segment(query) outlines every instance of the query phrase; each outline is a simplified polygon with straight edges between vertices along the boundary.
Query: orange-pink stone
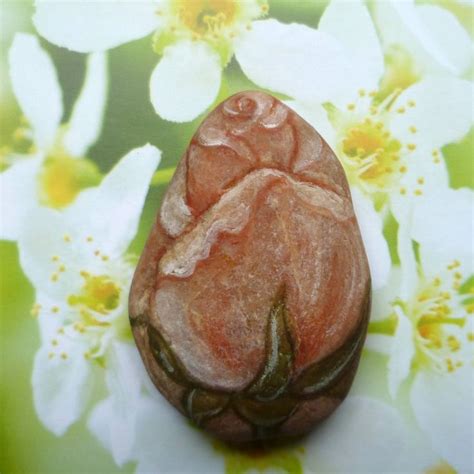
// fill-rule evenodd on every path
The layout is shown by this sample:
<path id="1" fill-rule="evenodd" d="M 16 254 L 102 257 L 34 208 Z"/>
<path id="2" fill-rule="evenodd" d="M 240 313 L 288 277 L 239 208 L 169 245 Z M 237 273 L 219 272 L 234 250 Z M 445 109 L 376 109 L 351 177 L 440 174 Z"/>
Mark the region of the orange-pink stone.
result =
<path id="1" fill-rule="evenodd" d="M 279 100 L 261 92 L 244 92 L 231 97 L 210 113 L 197 131 L 179 164 L 167 192 L 136 271 L 130 297 L 130 317 L 135 338 L 148 371 L 156 386 L 172 404 L 203 427 L 224 439 L 232 441 L 248 441 L 260 438 L 286 437 L 304 433 L 338 406 L 349 389 L 356 370 L 365 334 L 370 304 L 370 277 L 367 261 L 343 169 L 331 149 L 311 126 Z"/>

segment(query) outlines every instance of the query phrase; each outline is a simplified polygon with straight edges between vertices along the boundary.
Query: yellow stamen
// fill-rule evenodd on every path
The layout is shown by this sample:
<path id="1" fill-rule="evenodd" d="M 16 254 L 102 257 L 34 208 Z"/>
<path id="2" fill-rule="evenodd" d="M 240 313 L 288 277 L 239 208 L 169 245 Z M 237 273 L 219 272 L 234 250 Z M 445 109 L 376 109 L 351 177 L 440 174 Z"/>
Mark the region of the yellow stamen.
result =
<path id="1" fill-rule="evenodd" d="M 119 306 L 121 290 L 117 284 L 106 275 L 92 276 L 87 274 L 83 277 L 85 282 L 79 294 L 73 294 L 68 297 L 68 303 L 72 306 L 81 306 L 102 314 L 106 314 Z M 87 315 L 87 312 L 83 311 L 84 315 Z"/>

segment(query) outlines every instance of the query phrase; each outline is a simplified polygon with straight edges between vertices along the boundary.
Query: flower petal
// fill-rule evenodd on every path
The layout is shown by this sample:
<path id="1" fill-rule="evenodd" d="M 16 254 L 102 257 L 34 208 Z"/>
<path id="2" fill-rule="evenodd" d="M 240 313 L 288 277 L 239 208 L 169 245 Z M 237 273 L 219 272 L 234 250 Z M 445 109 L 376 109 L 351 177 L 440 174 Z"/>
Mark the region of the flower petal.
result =
<path id="1" fill-rule="evenodd" d="M 13 240 L 17 240 L 20 232 L 21 226 L 30 208 L 37 204 L 37 186 L 36 177 L 38 169 L 41 164 L 41 158 L 38 154 L 37 156 L 25 158 L 21 157 L 16 158 L 18 161 L 9 168 L 0 174 L 0 239 Z"/>
<path id="2" fill-rule="evenodd" d="M 404 193 L 395 191 L 389 194 L 391 211 L 398 222 L 407 222 L 413 209 L 420 202 L 427 196 L 437 192 L 443 189 L 447 189 L 449 185 L 449 175 L 444 160 L 437 158 L 437 162 L 435 163 L 429 150 L 421 149 L 412 153 L 407 164 L 408 169 L 399 182 L 399 187 L 405 189 Z"/>
<path id="3" fill-rule="evenodd" d="M 390 255 L 387 243 L 383 235 L 382 222 L 381 218 L 374 209 L 371 201 L 367 198 L 357 189 L 353 188 L 351 192 L 355 211 L 358 221 L 363 240 L 366 253 L 368 258 L 373 288 L 376 289 L 383 287 L 387 282 L 391 265 Z"/>
<path id="4" fill-rule="evenodd" d="M 448 63 L 450 72 L 459 75 L 463 74 L 471 64 L 472 60 L 472 43 L 468 34 L 453 14 L 445 9 L 435 5 L 420 5 L 416 7 L 418 14 L 423 21 L 427 29 L 431 34 L 434 41 L 443 58 L 441 64 Z M 428 44 L 427 50 L 431 53 L 431 51 Z"/>
<path id="5" fill-rule="evenodd" d="M 85 359 L 80 347 L 71 347 L 71 351 L 67 355 L 67 359 L 63 359 L 57 355 L 50 360 L 47 347 L 42 347 L 35 356 L 32 379 L 34 404 L 38 415 L 43 424 L 51 431 L 58 436 L 63 435 L 71 424 L 78 420 L 86 407 L 91 390 L 91 384 L 89 383 L 90 365 Z"/>
<path id="6" fill-rule="evenodd" d="M 397 99 L 393 105 L 393 109 L 405 108 L 405 113 L 395 114 L 390 127 L 394 135 L 398 137 L 405 137 L 410 127 L 415 126 L 417 130 L 416 134 L 412 137 L 413 143 L 423 150 L 429 152 L 452 142 L 458 141 L 466 135 L 473 123 L 472 102 L 474 87 L 469 81 L 445 77 L 429 77 L 415 84 L 404 91 Z"/>
<path id="7" fill-rule="evenodd" d="M 49 345 L 53 339 L 57 339 L 58 335 L 64 331 L 64 326 L 68 325 L 67 316 L 67 312 L 52 313 L 51 308 L 58 305 L 58 299 L 52 299 L 46 294 L 41 291 L 37 291 L 35 297 L 35 304 L 38 309 L 37 321 L 40 334 L 41 345 Z"/>
<path id="8" fill-rule="evenodd" d="M 150 98 L 156 112 L 164 119 L 176 122 L 182 122 L 191 121 L 206 110 L 215 100 L 219 91 L 221 78 L 221 67 L 219 57 L 206 43 L 184 41 L 166 48 L 161 60 L 154 70 L 150 79 Z"/>
<path id="9" fill-rule="evenodd" d="M 384 402 L 371 398 L 360 396 L 350 396 L 333 415 L 326 421 L 309 437 L 307 442 L 305 472 L 315 472 L 314 466 L 319 466 L 318 472 L 365 473 L 385 472 L 389 465 L 391 472 L 421 472 L 426 462 L 424 445 L 413 443 L 413 435 L 395 409 Z"/>
<path id="10" fill-rule="evenodd" d="M 339 40 L 349 53 L 351 57 L 352 72 L 350 78 L 355 91 L 362 87 L 369 90 L 377 88 L 378 82 L 384 71 L 384 61 L 381 46 L 373 23 L 367 8 L 360 1 L 332 0 L 324 12 L 319 22 L 318 30 L 328 34 Z"/>
<path id="11" fill-rule="evenodd" d="M 371 320 L 382 320 L 388 317 L 393 311 L 392 303 L 399 295 L 401 279 L 402 279 L 402 273 L 400 268 L 395 266 L 391 268 L 386 284 L 373 292 L 373 296 L 371 316 Z"/>
<path id="12" fill-rule="evenodd" d="M 107 360 L 109 364 L 106 374 L 106 380 L 110 396 L 95 407 L 88 421 L 88 427 L 111 453 L 118 466 L 122 466 L 124 463 L 133 459 L 132 448 L 135 442 L 136 418 L 141 385 L 139 376 L 142 364 L 136 348 L 130 344 L 114 342 Z"/>
<path id="13" fill-rule="evenodd" d="M 91 1 L 80 2 L 76 1 L 54 2 L 47 0 L 36 0 L 36 11 L 33 17 L 34 24 L 40 35 L 56 45 L 80 52 L 94 52 L 106 50 L 145 36 L 149 34 L 158 26 L 159 20 L 156 14 L 156 2 L 147 0 L 135 2 L 103 1 L 99 2 Z"/>
<path id="14" fill-rule="evenodd" d="M 425 73 L 437 73 L 462 74 L 471 62 L 472 48 L 470 39 L 468 34 L 451 13 L 444 9 L 434 5 L 417 5 L 413 2 L 388 1 L 376 2 L 374 6 L 375 16 L 383 41 L 385 45 L 400 45 L 412 55 L 418 67 Z"/>
<path id="15" fill-rule="evenodd" d="M 460 473 L 467 473 L 472 472 L 473 461 L 472 454 L 472 448 L 474 441 L 472 410 L 473 393 L 472 374 L 472 367 L 468 366 L 457 370 L 453 373 L 444 375 L 426 371 L 419 372 L 414 381 L 411 392 L 411 401 L 415 417 L 419 425 L 429 438 L 437 452 Z"/>
<path id="16" fill-rule="evenodd" d="M 294 100 L 283 101 L 288 106 L 298 113 L 301 117 L 314 127 L 316 130 L 329 145 L 331 148 L 335 149 L 336 145 L 336 134 L 333 126 L 329 120 L 327 113 L 323 106 L 316 102 L 314 103 L 302 102 Z"/>
<path id="17" fill-rule="evenodd" d="M 474 204 L 474 192 L 467 188 L 455 190 L 444 188 L 435 193 L 422 196 L 415 201 L 414 211 L 411 234 L 414 239 L 421 244 L 420 251 L 423 255 L 428 254 L 429 258 L 424 259 L 428 271 L 447 257 L 451 259 L 455 256 L 472 254 L 472 223 Z"/>
<path id="18" fill-rule="evenodd" d="M 157 471 L 169 474 L 181 474 L 186 473 L 207 474 L 220 473 L 224 472 L 223 459 L 215 453 L 211 440 L 202 432 L 197 430 L 189 425 L 185 418 L 181 415 L 160 396 L 155 398 L 143 397 L 139 409 L 138 425 L 141 429 L 137 432 L 136 445 L 134 451 L 137 455 L 138 465 L 135 473 L 140 474 L 149 474 Z M 186 446 L 186 456 L 182 455 L 175 450 L 177 445 Z"/>
<path id="19" fill-rule="evenodd" d="M 106 101 L 107 89 L 107 59 L 104 53 L 95 53 L 88 56 L 86 74 L 84 84 L 80 94 L 74 106 L 67 130 L 64 137 L 64 145 L 72 157 L 84 157 L 88 149 L 97 139 L 101 129 Z"/>
<path id="20" fill-rule="evenodd" d="M 111 433 L 111 424 L 115 417 L 112 400 L 110 398 L 106 398 L 95 405 L 88 419 L 87 424 L 88 428 L 94 435 L 106 450 L 112 452 L 110 439 Z M 114 457 L 114 461 L 120 466 L 121 465 Z"/>
<path id="21" fill-rule="evenodd" d="M 54 65 L 48 54 L 41 48 L 38 39 L 33 35 L 22 33 L 17 33 L 9 52 L 9 60 L 10 74 L 13 90 L 22 110 L 32 127 L 35 138 L 35 142 L 40 148 L 45 149 L 53 143 L 63 113 L 62 94 Z"/>
<path id="22" fill-rule="evenodd" d="M 411 202 L 407 201 L 407 205 L 403 215 L 398 216 L 398 220 L 399 226 L 397 234 L 397 250 L 400 261 L 400 266 L 402 271 L 402 275 L 399 294 L 400 298 L 406 301 L 412 296 L 413 291 L 416 287 L 418 278 L 417 272 L 416 259 L 414 253 L 413 244 L 411 236 L 411 224 L 413 220 L 413 207 Z"/>
<path id="23" fill-rule="evenodd" d="M 253 22 L 252 30 L 243 35 L 236 43 L 235 50 L 236 57 L 243 71 L 249 79 L 261 87 L 290 96 L 301 101 L 317 101 L 322 102 L 343 96 L 346 92 L 348 82 L 346 78 L 351 77 L 350 65 L 349 59 L 342 45 L 335 39 L 329 35 L 301 24 L 284 24 L 272 19 Z"/>
<path id="24" fill-rule="evenodd" d="M 390 355 L 392 348 L 393 341 L 393 337 L 387 335 L 379 334 L 372 334 L 368 333 L 364 346 L 364 349 L 366 349 L 386 355 Z"/>
<path id="25" fill-rule="evenodd" d="M 121 255 L 127 248 L 137 231 L 139 220 L 151 178 L 160 161 L 161 152 L 155 147 L 149 144 L 131 151 L 117 163 L 115 167 L 108 173 L 98 187 L 85 190 L 79 195 L 74 204 L 68 207 L 64 212 L 64 218 L 69 223 L 72 235 L 81 236 L 85 239 L 88 232 L 93 234 L 102 251 L 111 258 Z M 86 220 L 87 226 L 83 225 Z"/>
<path id="26" fill-rule="evenodd" d="M 71 246 L 63 237 L 72 235 L 70 227 L 64 218 L 59 212 L 43 207 L 37 207 L 30 212 L 25 220 L 18 238 L 18 243 L 20 262 L 23 270 L 35 289 L 55 301 L 62 301 L 66 295 L 70 294 L 71 288 L 81 288 L 81 280 L 78 272 L 65 271 L 56 282 L 52 277 L 57 271 L 58 265 L 55 259 L 60 258 L 64 263 L 66 255 L 68 267 L 72 264 L 76 264 L 79 269 L 86 256 L 77 245 Z"/>
<path id="27" fill-rule="evenodd" d="M 396 398 L 399 387 L 409 374 L 412 360 L 415 353 L 414 340 L 413 342 L 414 330 L 412 324 L 400 308 L 398 306 L 394 308 L 397 315 L 397 325 L 391 349 L 391 354 L 388 365 L 388 374 L 389 392 L 392 398 Z"/>

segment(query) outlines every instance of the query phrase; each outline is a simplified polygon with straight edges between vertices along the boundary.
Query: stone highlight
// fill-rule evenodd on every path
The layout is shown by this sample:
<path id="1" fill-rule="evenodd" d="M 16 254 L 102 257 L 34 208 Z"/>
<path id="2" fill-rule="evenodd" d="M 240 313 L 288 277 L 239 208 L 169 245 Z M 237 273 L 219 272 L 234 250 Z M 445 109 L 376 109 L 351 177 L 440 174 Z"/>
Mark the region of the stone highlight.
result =
<path id="1" fill-rule="evenodd" d="M 242 92 L 228 99 L 211 112 L 198 129 L 175 172 L 136 270 L 130 294 L 130 319 L 135 339 L 148 372 L 155 385 L 174 406 L 200 426 L 226 441 L 245 442 L 261 439 L 284 438 L 303 434 L 335 410 L 346 395 L 354 377 L 365 337 L 370 308 L 370 278 L 368 265 L 344 172 L 332 150 L 309 124 L 280 101 L 262 92 Z"/>

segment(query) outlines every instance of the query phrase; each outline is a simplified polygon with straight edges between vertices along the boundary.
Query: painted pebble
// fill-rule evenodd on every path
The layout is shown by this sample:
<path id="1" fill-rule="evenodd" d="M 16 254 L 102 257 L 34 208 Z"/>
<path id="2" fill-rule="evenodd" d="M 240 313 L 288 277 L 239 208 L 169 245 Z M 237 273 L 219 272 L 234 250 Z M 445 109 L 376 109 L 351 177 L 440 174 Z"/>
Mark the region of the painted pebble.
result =
<path id="1" fill-rule="evenodd" d="M 347 394 L 355 374 L 366 332 L 370 306 L 370 278 L 367 260 L 344 172 L 334 153 L 315 130 L 282 102 L 262 92 L 242 92 L 228 99 L 209 114 L 197 131 L 179 164 L 164 199 L 134 276 L 130 297 L 130 318 L 136 342 L 151 379 L 163 395 L 179 410 L 211 433 L 227 441 L 242 442 L 270 438 L 285 438 L 302 434 L 333 412 Z"/>

